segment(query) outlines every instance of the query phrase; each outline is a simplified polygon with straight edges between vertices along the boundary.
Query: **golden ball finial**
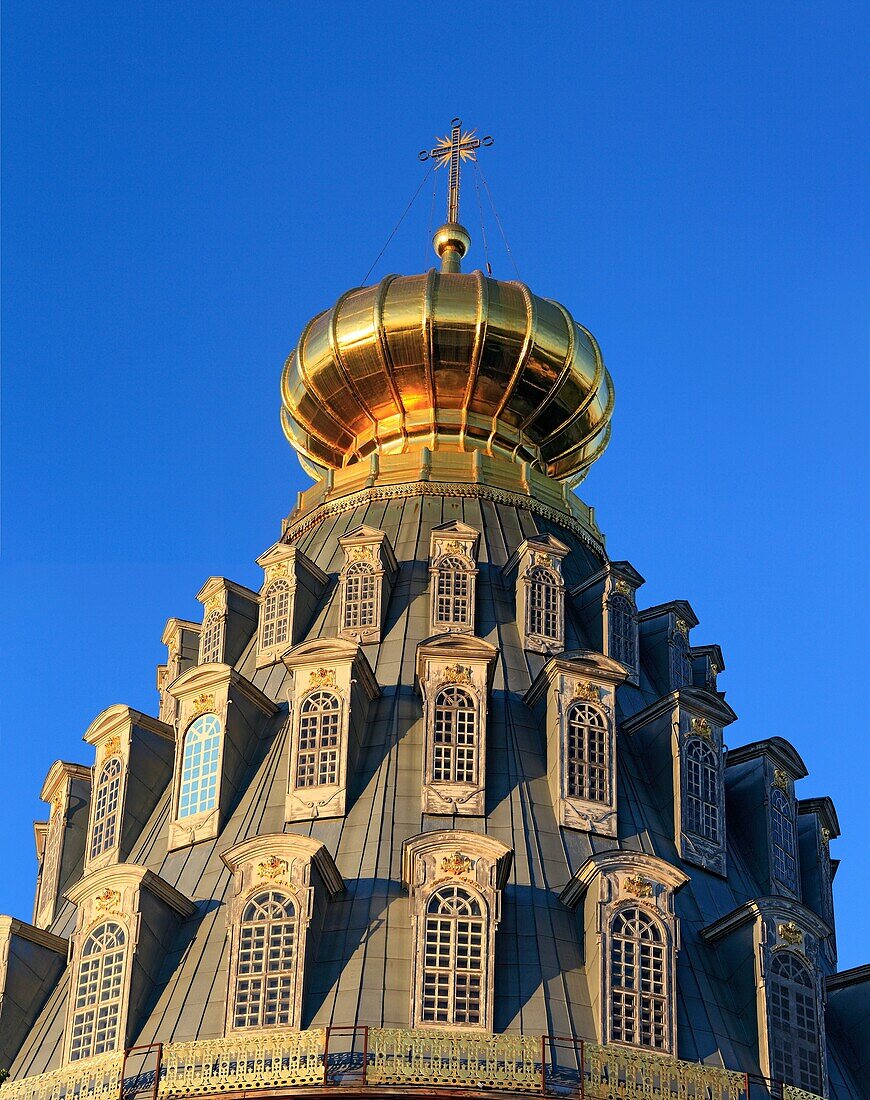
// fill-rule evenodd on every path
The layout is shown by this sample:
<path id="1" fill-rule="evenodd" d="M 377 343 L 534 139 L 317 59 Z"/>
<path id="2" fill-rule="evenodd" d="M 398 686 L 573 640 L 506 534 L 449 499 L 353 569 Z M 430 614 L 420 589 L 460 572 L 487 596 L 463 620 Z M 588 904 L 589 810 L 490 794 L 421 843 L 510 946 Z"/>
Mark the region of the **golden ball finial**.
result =
<path id="1" fill-rule="evenodd" d="M 459 273 L 461 269 L 461 261 L 470 248 L 471 238 L 467 230 L 461 225 L 455 222 L 448 222 L 441 226 L 436 232 L 433 238 L 433 246 L 436 253 L 441 260 L 443 273 Z"/>

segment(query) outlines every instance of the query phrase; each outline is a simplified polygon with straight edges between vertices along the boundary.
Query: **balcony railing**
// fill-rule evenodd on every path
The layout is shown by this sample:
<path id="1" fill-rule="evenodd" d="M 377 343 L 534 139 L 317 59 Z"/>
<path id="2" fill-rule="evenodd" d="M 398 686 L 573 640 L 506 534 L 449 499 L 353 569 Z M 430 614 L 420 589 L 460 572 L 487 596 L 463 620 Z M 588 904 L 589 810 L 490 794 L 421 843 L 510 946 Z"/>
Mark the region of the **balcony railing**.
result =
<path id="1" fill-rule="evenodd" d="M 456 1088 L 606 1100 L 758 1100 L 746 1074 L 632 1049 L 552 1037 L 361 1027 L 236 1032 L 224 1038 L 156 1045 L 145 1049 L 153 1058 L 148 1073 L 132 1076 L 132 1061 L 123 1053 L 104 1055 L 33 1077 L 7 1082 L 0 1087 L 0 1100 L 131 1100 L 133 1096 L 170 1100 L 210 1094 L 292 1089 L 308 1092 L 321 1086 L 365 1088 L 421 1086 L 440 1090 Z M 776 1100 L 819 1100 L 812 1094 L 790 1086 L 779 1086 Z"/>

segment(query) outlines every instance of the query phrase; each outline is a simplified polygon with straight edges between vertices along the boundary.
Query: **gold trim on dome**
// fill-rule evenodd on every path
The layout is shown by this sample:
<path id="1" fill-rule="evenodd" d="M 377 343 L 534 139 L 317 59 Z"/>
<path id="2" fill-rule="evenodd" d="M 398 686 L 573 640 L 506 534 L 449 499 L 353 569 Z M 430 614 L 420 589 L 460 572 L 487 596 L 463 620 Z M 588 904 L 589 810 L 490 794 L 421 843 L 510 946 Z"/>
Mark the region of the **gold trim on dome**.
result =
<path id="1" fill-rule="evenodd" d="M 446 873 L 457 875 L 469 874 L 473 869 L 474 863 L 470 858 L 464 855 L 461 851 L 457 850 L 452 855 L 443 857 L 441 863 L 441 870 Z"/>
<path id="2" fill-rule="evenodd" d="M 792 946 L 802 943 L 803 939 L 803 933 L 793 920 L 779 925 L 777 930 L 779 936 L 783 941 Z"/>
<path id="3" fill-rule="evenodd" d="M 215 711 L 215 698 L 214 694 L 206 693 L 201 693 L 191 701 L 189 715 L 191 719 L 195 718 L 202 714 Z"/>
<path id="4" fill-rule="evenodd" d="M 110 915 L 122 915 L 121 901 L 122 896 L 119 890 L 108 887 L 94 897 L 94 904 L 95 910 Z"/>
<path id="5" fill-rule="evenodd" d="M 441 678 L 445 683 L 463 684 L 470 685 L 472 681 L 472 668 L 458 663 L 454 665 L 446 666 L 442 672 Z"/>
<path id="6" fill-rule="evenodd" d="M 654 884 L 648 880 L 639 875 L 629 875 L 623 881 L 623 892 L 637 898 L 651 898 L 654 893 Z"/>
<path id="7" fill-rule="evenodd" d="M 309 676 L 309 688 L 336 687 L 336 673 L 334 669 L 320 668 L 312 671 Z"/>

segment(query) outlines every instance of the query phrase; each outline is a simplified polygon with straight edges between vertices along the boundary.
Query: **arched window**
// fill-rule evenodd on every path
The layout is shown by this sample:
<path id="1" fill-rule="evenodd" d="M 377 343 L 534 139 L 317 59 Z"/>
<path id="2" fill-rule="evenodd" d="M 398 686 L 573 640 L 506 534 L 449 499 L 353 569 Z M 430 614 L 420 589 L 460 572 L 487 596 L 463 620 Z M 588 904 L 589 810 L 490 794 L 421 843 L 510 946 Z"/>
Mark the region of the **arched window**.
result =
<path id="1" fill-rule="evenodd" d="M 809 968 L 792 952 L 777 952 L 770 965 L 770 1018 L 771 1074 L 777 1080 L 820 1095 L 822 1086 L 820 1065 L 819 1030 L 817 1019 L 815 982 Z"/>
<path id="2" fill-rule="evenodd" d="M 217 803 L 217 782 L 220 762 L 221 728 L 220 720 L 213 714 L 203 714 L 189 726 L 184 739 L 178 811 L 178 817 L 182 818 L 214 809 Z"/>
<path id="3" fill-rule="evenodd" d="M 668 1012 L 665 967 L 666 944 L 662 928 L 654 918 L 637 907 L 619 909 L 612 919 L 610 956 L 611 1026 L 610 1040 L 666 1051 L 668 1044 Z"/>
<path id="4" fill-rule="evenodd" d="M 116 922 L 108 922 L 94 929 L 88 936 L 83 946 L 75 984 L 69 1058 L 73 1061 L 116 1050 L 120 1044 L 119 1028 L 126 939 L 124 929 Z"/>
<path id="5" fill-rule="evenodd" d="M 203 624 L 200 645 L 200 664 L 219 662 L 222 654 L 223 617 L 220 611 L 213 611 L 208 614 Z"/>
<path id="6" fill-rule="evenodd" d="M 461 688 L 452 686 L 440 689 L 435 697 L 434 732 L 432 767 L 432 781 L 475 783 L 476 779 L 476 752 L 477 730 L 475 701 L 469 693 Z"/>
<path id="7" fill-rule="evenodd" d="M 261 649 L 285 643 L 288 638 L 289 627 L 288 616 L 290 593 L 290 586 L 286 580 L 279 579 L 268 588 L 263 604 L 261 626 Z"/>
<path id="8" fill-rule="evenodd" d="M 340 738 L 340 700 L 331 692 L 317 691 L 305 697 L 301 705 L 300 710 L 296 772 L 296 787 L 306 787 L 336 783 L 338 779 L 338 757 Z"/>
<path id="9" fill-rule="evenodd" d="M 112 756 L 105 762 L 97 782 L 94 801 L 90 851 L 89 855 L 91 859 L 112 848 L 117 842 L 122 763 L 118 756 Z"/>
<path id="10" fill-rule="evenodd" d="M 536 566 L 528 573 L 528 611 L 527 634 L 555 641 L 561 639 L 561 598 L 562 588 L 559 577 L 551 570 L 541 566 Z"/>
<path id="11" fill-rule="evenodd" d="M 484 986 L 484 964 L 486 949 L 484 912 L 480 900 L 469 891 L 457 885 L 447 885 L 433 892 L 426 907 L 422 980 L 421 1021 L 451 1025 L 466 1024 L 479 1026 L 482 1022 Z"/>
<path id="12" fill-rule="evenodd" d="M 472 571 L 466 561 L 457 556 L 449 556 L 441 559 L 438 565 L 434 620 L 435 626 L 470 626 L 472 621 L 471 611 Z"/>
<path id="13" fill-rule="evenodd" d="M 685 827 L 687 831 L 716 843 L 720 840 L 719 772 L 719 760 L 713 747 L 699 738 L 692 738 L 686 746 Z"/>
<path id="14" fill-rule="evenodd" d="M 61 806 L 52 807 L 50 816 L 40 882 L 40 914 L 45 918 L 51 919 L 54 909 L 54 899 L 59 885 L 58 880 L 64 832 L 64 816 Z"/>
<path id="15" fill-rule="evenodd" d="M 607 604 L 610 641 L 609 655 L 632 670 L 637 668 L 637 631 L 634 605 L 625 597 L 617 594 L 610 597 Z"/>
<path id="16" fill-rule="evenodd" d="M 239 930 L 239 943 L 236 967 L 236 986 L 233 1019 L 235 1027 L 291 1026 L 294 1015 L 294 977 L 297 936 L 297 911 L 293 899 L 286 894 L 273 889 L 254 896 L 244 909 Z"/>
<path id="17" fill-rule="evenodd" d="M 576 702 L 571 705 L 568 712 L 567 761 L 567 796 L 592 801 L 608 801 L 608 735 L 606 718 L 598 708 L 586 702 Z"/>
<path id="18" fill-rule="evenodd" d="M 795 851 L 795 834 L 793 813 L 789 798 L 783 791 L 776 787 L 771 791 L 771 828 L 773 855 L 773 877 L 779 882 L 792 890 L 796 889 L 797 873 Z"/>
<path id="19" fill-rule="evenodd" d="M 673 634 L 671 642 L 671 689 L 674 690 L 686 686 L 690 686 L 692 682 L 691 663 L 689 648 L 689 643 L 684 633 L 678 631 Z"/>
<path id="20" fill-rule="evenodd" d="M 349 565 L 344 576 L 344 629 L 356 629 L 376 626 L 376 604 L 377 586 L 373 567 L 369 563 L 360 561 Z"/>

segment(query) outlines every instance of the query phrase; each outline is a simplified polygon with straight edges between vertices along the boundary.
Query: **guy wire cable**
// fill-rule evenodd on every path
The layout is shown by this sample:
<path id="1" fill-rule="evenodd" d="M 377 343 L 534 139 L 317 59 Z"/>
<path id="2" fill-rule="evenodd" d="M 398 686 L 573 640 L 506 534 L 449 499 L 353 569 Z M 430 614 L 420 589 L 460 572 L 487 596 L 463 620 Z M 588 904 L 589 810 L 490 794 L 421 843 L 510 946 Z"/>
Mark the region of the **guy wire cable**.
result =
<path id="1" fill-rule="evenodd" d="M 432 169 L 432 163 L 430 165 L 401 216 L 388 237 L 384 245 L 376 257 L 363 279 L 360 285 L 365 285 L 369 277 L 386 250 L 417 198 Z"/>

